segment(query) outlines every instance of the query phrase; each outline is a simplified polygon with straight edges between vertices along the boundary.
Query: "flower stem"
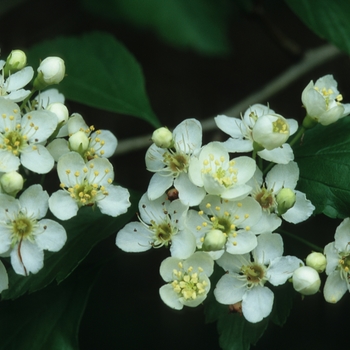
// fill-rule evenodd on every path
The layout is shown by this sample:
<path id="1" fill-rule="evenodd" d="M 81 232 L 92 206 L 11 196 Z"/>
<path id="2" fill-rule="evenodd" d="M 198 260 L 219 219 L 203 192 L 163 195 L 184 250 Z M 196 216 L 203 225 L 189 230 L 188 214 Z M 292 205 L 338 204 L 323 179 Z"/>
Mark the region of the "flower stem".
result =
<path id="1" fill-rule="evenodd" d="M 322 252 L 323 254 L 324 249 L 302 238 L 296 235 L 282 229 L 279 229 L 278 232 L 279 232 L 286 235 L 286 236 L 290 236 L 289 237 L 299 241 L 307 246 L 309 246 L 313 251 Z"/>
<path id="2" fill-rule="evenodd" d="M 302 137 L 306 130 L 306 128 L 305 127 L 301 125 L 298 129 L 297 133 L 295 134 L 293 138 L 289 143 L 292 148 L 294 144 Z"/>

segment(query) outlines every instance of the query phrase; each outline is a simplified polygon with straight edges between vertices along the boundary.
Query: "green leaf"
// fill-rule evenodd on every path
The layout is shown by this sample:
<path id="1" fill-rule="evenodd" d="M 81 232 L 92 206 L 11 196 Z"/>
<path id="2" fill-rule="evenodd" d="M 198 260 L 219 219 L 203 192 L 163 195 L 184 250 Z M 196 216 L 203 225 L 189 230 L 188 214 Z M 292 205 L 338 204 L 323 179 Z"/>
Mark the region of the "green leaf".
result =
<path id="1" fill-rule="evenodd" d="M 90 207 L 84 207 L 80 209 L 77 216 L 67 221 L 60 221 L 67 231 L 68 239 L 64 247 L 58 252 L 53 253 L 45 252 L 45 256 L 44 267 L 36 274 L 31 274 L 26 277 L 18 275 L 11 269 L 9 269 L 9 289 L 2 292 L 2 299 L 15 299 L 27 292 L 33 292 L 43 288 L 49 284 L 55 279 L 59 283 L 69 276 L 72 272 L 86 256 L 96 244 L 116 232 L 128 222 L 134 216 L 140 196 L 132 193 L 131 201 L 133 204 L 129 209 L 127 213 L 116 218 L 104 215 L 97 209 L 94 210 Z"/>
<path id="2" fill-rule="evenodd" d="M 0 306 L 0 327 L 1 349 L 5 350 L 22 349 L 78 350 L 78 332 L 79 326 L 94 279 L 92 270 L 87 271 L 76 273 L 59 286 L 53 284 L 39 292 L 24 296 L 14 301 L 1 301 Z"/>
<path id="3" fill-rule="evenodd" d="M 299 178 L 297 189 L 305 193 L 307 197 L 316 206 L 315 214 L 322 213 L 332 218 L 344 218 L 350 216 L 350 117 L 345 117 L 336 123 L 326 127 L 319 125 L 305 133 L 303 140 L 299 146 L 295 149 L 295 157 L 300 169 L 300 180 Z"/>
<path id="4" fill-rule="evenodd" d="M 229 29 L 229 21 L 233 3 L 228 0 L 145 0 L 82 0 L 83 5 L 90 13 L 112 20 L 129 22 L 141 28 L 145 28 L 150 29 L 157 33 L 161 38 L 171 44 L 181 48 L 185 48 L 189 47 L 206 54 L 216 55 L 226 54 L 230 52 L 230 45 L 228 37 Z"/>
<path id="5" fill-rule="evenodd" d="M 305 24 L 311 28 L 317 35 L 328 40 L 341 49 L 350 54 L 350 23 L 349 19 L 350 15 L 350 2 L 347 0 L 338 0 L 334 1 L 326 0 L 319 0 L 315 2 L 314 0 L 285 0 L 286 2 Z"/>
<path id="6" fill-rule="evenodd" d="M 64 94 L 66 98 L 83 104 L 103 110 L 135 116 L 147 121 L 156 127 L 161 126 L 150 105 L 145 90 L 143 75 L 140 67 L 130 52 L 112 36 L 106 33 L 98 32 L 93 32 L 79 37 L 60 37 L 56 39 L 43 42 L 31 48 L 28 53 L 28 61 L 35 68 L 39 65 L 39 61 L 49 56 L 59 56 L 65 60 L 67 77 L 56 87 Z"/>

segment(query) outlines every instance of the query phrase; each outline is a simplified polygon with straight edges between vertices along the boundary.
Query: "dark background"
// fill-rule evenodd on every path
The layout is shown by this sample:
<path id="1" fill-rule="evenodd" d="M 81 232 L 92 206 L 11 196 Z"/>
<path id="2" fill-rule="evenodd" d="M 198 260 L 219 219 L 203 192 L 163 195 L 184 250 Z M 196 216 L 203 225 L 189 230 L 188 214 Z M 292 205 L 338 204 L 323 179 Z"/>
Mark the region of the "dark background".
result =
<path id="1" fill-rule="evenodd" d="M 97 29 L 110 32 L 131 51 L 139 62 L 143 70 L 150 102 L 160 121 L 171 128 L 186 118 L 195 118 L 202 120 L 223 112 L 251 93 L 258 90 L 289 67 L 298 62 L 306 51 L 325 43 L 302 24 L 282 1 L 260 1 L 254 14 L 246 14 L 232 20 L 230 31 L 233 53 L 226 57 L 213 57 L 202 55 L 191 50 L 180 50 L 165 43 L 150 31 L 137 29 L 126 24 L 108 23 L 83 12 L 76 1 L 63 0 L 54 4 L 41 0 L 11 2 L 12 9 L 0 15 L 2 31 L 0 46 L 4 58 L 12 49 L 19 48 L 24 50 L 44 39 L 54 38 L 58 35 L 74 35 Z M 164 250 L 154 250 L 141 254 L 126 254 L 114 246 L 114 235 L 93 250 L 87 263 L 107 253 L 116 254 L 115 259 L 102 270 L 93 289 L 81 326 L 80 341 L 81 349 L 219 349 L 217 332 L 215 324 L 205 325 L 202 307 L 194 309 L 186 308 L 180 312 L 169 309 L 159 300 L 158 289 L 163 283 L 158 272 L 160 262 L 169 254 Z M 290 317 L 283 328 L 271 325 L 254 349 L 333 349 L 338 340 L 347 337 L 349 304 L 348 294 L 336 305 L 326 304 L 321 293 L 303 300 L 296 298 Z M 269 103 L 272 109 L 286 117 L 301 120 L 304 116 L 300 98 L 301 92 L 308 82 L 330 73 L 334 75 L 346 102 L 350 102 L 350 67 L 348 58 L 344 55 L 313 70 L 268 100 L 255 102 Z M 132 117 L 103 112 L 67 101 L 70 112 L 80 112 L 88 122 L 99 128 L 111 129 L 120 140 L 153 132 L 152 127 L 141 120 Z M 117 180 L 125 187 L 145 192 L 151 174 L 144 169 L 144 149 L 115 157 L 111 160 L 115 166 Z M 320 245 L 328 243 L 338 223 L 324 218 L 317 218 L 304 225 L 302 229 L 318 241 Z M 217 131 L 204 134 L 204 142 L 226 136 Z M 295 254 L 294 243 L 285 238 L 286 254 Z M 286 40 L 293 42 L 293 51 L 285 48 Z M 305 248 L 305 257 L 310 250 Z"/>

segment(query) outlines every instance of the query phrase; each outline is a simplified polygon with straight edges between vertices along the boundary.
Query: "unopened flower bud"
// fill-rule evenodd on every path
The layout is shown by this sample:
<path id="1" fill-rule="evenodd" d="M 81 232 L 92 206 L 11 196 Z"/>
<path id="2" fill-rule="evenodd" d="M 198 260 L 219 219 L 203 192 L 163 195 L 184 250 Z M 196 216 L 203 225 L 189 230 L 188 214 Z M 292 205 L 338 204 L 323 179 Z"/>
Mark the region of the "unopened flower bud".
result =
<path id="1" fill-rule="evenodd" d="M 7 76 L 16 72 L 22 69 L 26 66 L 27 60 L 26 54 L 21 50 L 12 50 L 8 57 L 7 58 L 5 68 L 5 76 Z"/>
<path id="2" fill-rule="evenodd" d="M 289 139 L 290 133 L 289 125 L 286 119 L 280 115 L 276 114 L 267 114 L 258 118 L 253 128 L 252 132 L 253 140 L 260 145 L 266 149 L 271 150 L 281 146 Z"/>
<path id="3" fill-rule="evenodd" d="M 327 261 L 325 255 L 319 252 L 313 252 L 309 254 L 306 259 L 306 265 L 313 268 L 318 272 L 321 273 L 325 270 L 327 263 Z"/>
<path id="4" fill-rule="evenodd" d="M 168 148 L 172 147 L 173 143 L 173 137 L 172 133 L 169 129 L 165 127 L 162 127 L 155 130 L 152 135 L 152 140 L 156 145 L 157 146 L 163 148 Z"/>
<path id="5" fill-rule="evenodd" d="M 318 292 L 321 284 L 321 281 L 318 272 L 314 269 L 308 266 L 302 266 L 295 270 L 292 277 L 293 281 L 293 286 L 296 291 L 304 295 L 312 295 Z"/>
<path id="6" fill-rule="evenodd" d="M 59 102 L 55 102 L 47 106 L 46 110 L 47 110 L 53 113 L 57 116 L 58 120 L 58 123 L 66 122 L 67 121 L 69 117 L 69 113 L 67 107 L 63 104 Z"/>
<path id="7" fill-rule="evenodd" d="M 204 240 L 202 247 L 203 251 L 217 251 L 223 249 L 227 239 L 226 235 L 220 230 L 213 229 L 206 234 Z"/>
<path id="8" fill-rule="evenodd" d="M 278 214 L 282 215 L 288 211 L 288 210 L 294 206 L 296 199 L 296 195 L 294 191 L 288 188 L 284 188 L 279 191 L 279 192 L 276 197 Z"/>
<path id="9" fill-rule="evenodd" d="M 56 84 L 60 83 L 63 79 L 65 75 L 65 63 L 61 58 L 57 57 L 46 57 L 40 64 L 37 70 L 38 71 L 38 75 L 34 81 L 34 89 L 41 90 L 50 85 Z"/>
<path id="10" fill-rule="evenodd" d="M 3 174 L 2 177 L 1 175 L 0 181 L 2 189 L 5 193 L 10 195 L 15 197 L 17 193 L 21 190 L 22 190 L 24 181 L 22 175 L 15 171 L 14 171 Z"/>
<path id="11" fill-rule="evenodd" d="M 71 150 L 77 152 L 81 154 L 85 152 L 87 149 L 89 144 L 89 140 L 88 137 L 85 132 L 81 131 L 77 131 L 77 132 L 70 136 L 69 139 L 69 146 Z"/>

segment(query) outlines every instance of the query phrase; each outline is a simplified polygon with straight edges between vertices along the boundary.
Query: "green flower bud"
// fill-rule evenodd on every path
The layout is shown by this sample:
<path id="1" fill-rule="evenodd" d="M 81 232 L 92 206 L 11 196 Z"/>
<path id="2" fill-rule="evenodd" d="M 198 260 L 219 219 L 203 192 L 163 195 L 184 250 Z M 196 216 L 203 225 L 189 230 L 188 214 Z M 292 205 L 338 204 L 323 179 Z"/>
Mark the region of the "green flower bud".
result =
<path id="1" fill-rule="evenodd" d="M 306 259 L 306 265 L 313 268 L 318 272 L 321 273 L 325 270 L 327 263 L 327 261 L 325 255 L 319 252 L 313 252 L 309 254 Z"/>
<path id="2" fill-rule="evenodd" d="M 227 239 L 227 236 L 220 230 L 213 229 L 206 234 L 203 242 L 202 249 L 205 251 L 217 251 L 223 249 Z"/>
<path id="3" fill-rule="evenodd" d="M 173 137 L 172 133 L 169 129 L 165 127 L 163 127 L 156 129 L 153 133 L 152 137 L 152 141 L 159 147 L 164 148 L 171 148 L 173 144 Z"/>
<path id="4" fill-rule="evenodd" d="M 27 60 L 26 54 L 21 50 L 12 50 L 8 57 L 7 58 L 5 68 L 4 67 L 5 76 L 9 76 L 9 74 L 12 74 L 22 69 L 26 66 Z"/>
<path id="5" fill-rule="evenodd" d="M 288 211 L 288 210 L 294 206 L 296 199 L 296 195 L 294 191 L 288 188 L 284 188 L 279 191 L 279 192 L 276 197 L 278 214 L 282 215 Z"/>
<path id="6" fill-rule="evenodd" d="M 79 153 L 82 154 L 88 149 L 89 141 L 88 137 L 85 132 L 81 131 L 77 131 L 77 132 L 70 136 L 68 142 L 69 140 L 69 146 L 71 150 Z"/>
<path id="7" fill-rule="evenodd" d="M 318 292 L 321 284 L 321 281 L 318 272 L 314 269 L 308 266 L 302 266 L 294 271 L 292 278 L 293 280 L 293 286 L 296 291 L 304 295 L 312 295 Z"/>
<path id="8" fill-rule="evenodd" d="M 2 189 L 5 193 L 11 196 L 15 197 L 17 193 L 21 190 L 22 190 L 24 181 L 22 176 L 17 172 L 16 171 L 12 171 L 4 174 L 1 176 L 0 181 Z"/>

